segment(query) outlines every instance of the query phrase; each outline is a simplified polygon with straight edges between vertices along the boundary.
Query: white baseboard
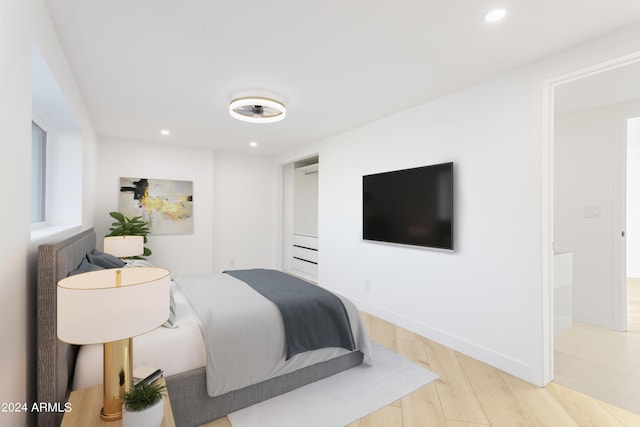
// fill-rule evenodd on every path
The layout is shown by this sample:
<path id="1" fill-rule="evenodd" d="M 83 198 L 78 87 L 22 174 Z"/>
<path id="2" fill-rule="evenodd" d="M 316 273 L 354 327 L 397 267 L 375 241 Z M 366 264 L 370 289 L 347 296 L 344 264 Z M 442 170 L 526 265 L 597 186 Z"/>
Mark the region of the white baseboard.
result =
<path id="1" fill-rule="evenodd" d="M 584 323 L 594 326 L 600 327 L 613 330 L 620 330 L 616 325 L 614 319 L 600 315 L 592 313 L 582 311 L 573 309 L 573 321 Z"/>
<path id="2" fill-rule="evenodd" d="M 541 387 L 545 385 L 542 379 L 542 367 L 538 373 L 530 362 L 522 361 L 494 351 L 471 341 L 453 335 L 445 331 L 430 327 L 396 313 L 354 298 L 347 296 L 359 309 L 417 334 L 496 368 L 504 371 L 528 382 Z"/>

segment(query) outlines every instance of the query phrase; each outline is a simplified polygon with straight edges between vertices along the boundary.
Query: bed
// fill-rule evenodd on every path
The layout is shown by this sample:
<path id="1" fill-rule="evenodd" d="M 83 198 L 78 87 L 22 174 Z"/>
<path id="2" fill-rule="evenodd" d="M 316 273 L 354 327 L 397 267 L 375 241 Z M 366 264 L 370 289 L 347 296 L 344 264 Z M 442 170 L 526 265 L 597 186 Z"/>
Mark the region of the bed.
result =
<path id="1" fill-rule="evenodd" d="M 189 360 L 172 365 L 171 360 L 163 364 L 174 417 L 177 426 L 196 426 L 221 417 L 235 411 L 361 364 L 366 358 L 369 338 L 365 336 L 359 335 L 357 348 L 352 351 L 343 350 L 330 352 L 321 359 L 291 368 L 269 368 L 272 372 L 260 381 L 255 381 L 255 374 L 249 384 L 238 388 L 212 390 L 211 374 L 207 372 L 208 353 L 196 344 L 196 348 L 187 352 Z M 75 376 L 86 378 L 85 372 L 95 373 L 96 359 L 89 355 L 100 351 L 83 348 L 58 341 L 56 333 L 56 283 L 76 268 L 85 255 L 96 247 L 96 237 L 93 229 L 88 229 L 60 242 L 40 246 L 38 252 L 37 330 L 38 352 L 38 378 L 37 397 L 40 402 L 60 402 L 63 407 L 75 383 L 76 388 L 84 386 Z M 184 318 L 178 315 L 178 329 L 158 327 L 157 335 L 179 342 L 178 348 L 192 345 L 194 333 L 187 325 L 192 323 L 198 331 L 198 321 L 189 316 Z M 38 413 L 38 426 L 59 426 L 63 413 Z M 134 338 L 134 357 L 145 354 L 145 340 L 152 340 L 146 336 Z M 178 307 L 184 307 L 184 295 L 177 292 Z M 179 286 L 190 289 L 179 282 L 184 278 L 175 278 Z M 351 316 L 354 307 L 349 307 Z M 192 280 L 186 275 L 186 281 Z M 200 276 L 196 281 L 204 279 Z"/>

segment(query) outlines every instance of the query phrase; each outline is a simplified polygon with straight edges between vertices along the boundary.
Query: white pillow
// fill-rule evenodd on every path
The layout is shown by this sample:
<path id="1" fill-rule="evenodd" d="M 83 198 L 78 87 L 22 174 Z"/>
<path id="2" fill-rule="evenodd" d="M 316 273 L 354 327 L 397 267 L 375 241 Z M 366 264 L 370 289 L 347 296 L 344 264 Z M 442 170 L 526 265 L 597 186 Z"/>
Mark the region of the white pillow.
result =
<path id="1" fill-rule="evenodd" d="M 155 267 L 149 261 L 141 259 L 130 259 L 126 260 L 123 260 L 127 263 L 125 267 Z"/>

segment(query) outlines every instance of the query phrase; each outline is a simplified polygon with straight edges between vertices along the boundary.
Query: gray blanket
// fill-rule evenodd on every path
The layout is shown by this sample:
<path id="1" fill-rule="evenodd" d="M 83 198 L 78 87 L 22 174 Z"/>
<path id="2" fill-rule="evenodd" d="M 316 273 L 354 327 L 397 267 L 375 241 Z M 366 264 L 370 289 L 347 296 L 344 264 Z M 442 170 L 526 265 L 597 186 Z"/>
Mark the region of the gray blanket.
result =
<path id="1" fill-rule="evenodd" d="M 347 311 L 341 300 L 335 295 L 319 287 L 297 278 L 276 270 L 258 269 L 227 271 L 224 272 L 244 282 L 277 306 L 281 313 L 284 325 L 286 338 L 286 360 L 297 354 L 316 349 L 331 347 L 338 347 L 352 350 L 356 349 Z"/>
<path id="2" fill-rule="evenodd" d="M 286 361 L 286 339 L 282 317 L 276 305 L 242 281 L 228 274 L 219 273 L 173 277 L 200 320 L 206 353 L 207 393 L 211 396 L 217 396 L 301 369 L 349 353 L 349 350 L 337 347 L 324 348 L 299 354 Z M 371 364 L 371 346 L 364 323 L 356 306 L 342 295 L 337 295 L 347 310 L 356 346 L 364 355 L 364 363 Z M 178 347 L 169 351 L 185 351 Z"/>

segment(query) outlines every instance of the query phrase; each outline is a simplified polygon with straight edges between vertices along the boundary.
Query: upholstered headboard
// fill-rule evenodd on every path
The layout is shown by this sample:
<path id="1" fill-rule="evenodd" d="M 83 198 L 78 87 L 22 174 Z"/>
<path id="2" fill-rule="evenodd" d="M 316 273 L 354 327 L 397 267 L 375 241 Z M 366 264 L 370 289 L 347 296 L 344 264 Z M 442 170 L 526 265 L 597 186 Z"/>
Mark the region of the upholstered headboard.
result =
<path id="1" fill-rule="evenodd" d="M 78 267 L 86 253 L 95 248 L 96 242 L 96 237 L 93 229 L 88 229 L 60 242 L 40 245 L 38 249 L 37 300 L 37 342 L 38 346 L 37 387 L 37 396 L 38 402 L 54 403 L 59 402 L 64 406 L 70 391 L 77 352 L 77 347 L 60 341 L 57 337 L 57 282 Z M 63 413 L 49 412 L 39 412 L 37 425 L 41 427 L 51 427 L 60 425 Z"/>

